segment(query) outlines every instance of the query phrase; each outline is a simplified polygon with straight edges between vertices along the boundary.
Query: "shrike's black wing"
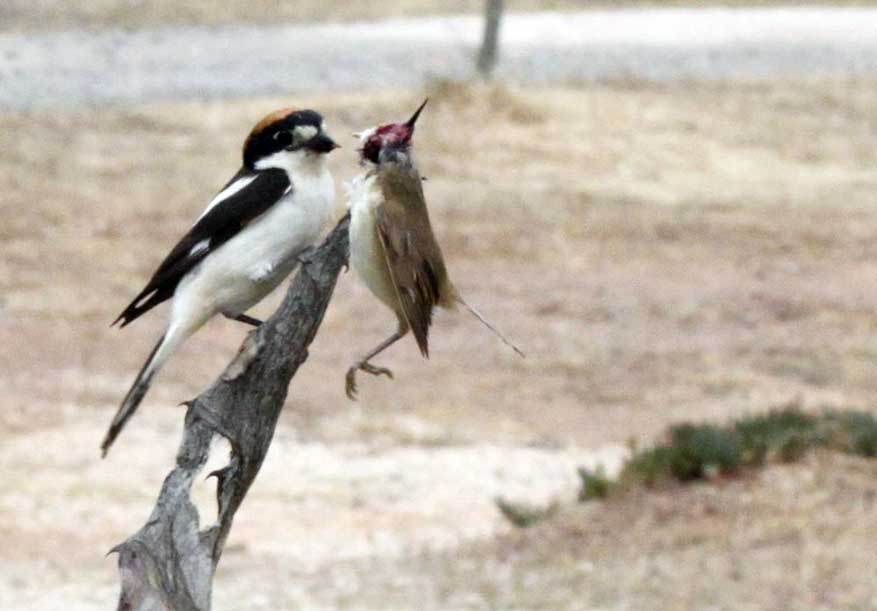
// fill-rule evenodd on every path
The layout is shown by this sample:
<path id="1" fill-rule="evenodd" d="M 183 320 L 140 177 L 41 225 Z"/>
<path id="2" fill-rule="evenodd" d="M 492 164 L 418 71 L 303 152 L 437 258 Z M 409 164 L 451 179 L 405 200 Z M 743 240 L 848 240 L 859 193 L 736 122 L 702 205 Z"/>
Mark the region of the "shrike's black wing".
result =
<path id="1" fill-rule="evenodd" d="M 278 169 L 255 171 L 244 168 L 236 174 L 210 204 L 205 212 L 162 262 L 145 287 L 112 324 L 122 321 L 122 328 L 155 306 L 170 298 L 182 278 L 204 259 L 239 232 L 251 221 L 266 211 L 293 188 L 286 171 Z"/>

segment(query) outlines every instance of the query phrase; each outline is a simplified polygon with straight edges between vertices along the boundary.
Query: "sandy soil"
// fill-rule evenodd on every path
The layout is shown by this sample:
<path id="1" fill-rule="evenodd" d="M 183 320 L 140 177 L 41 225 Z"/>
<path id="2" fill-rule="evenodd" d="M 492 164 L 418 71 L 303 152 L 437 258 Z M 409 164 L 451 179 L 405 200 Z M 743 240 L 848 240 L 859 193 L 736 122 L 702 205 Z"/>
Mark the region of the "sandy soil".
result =
<path id="1" fill-rule="evenodd" d="M 575 495 L 575 465 L 600 461 L 616 467 L 628 440 L 648 441 L 677 419 L 722 419 L 798 397 L 807 406 L 869 407 L 874 392 L 877 213 L 872 204 L 875 182 L 875 82 L 864 78 L 655 86 L 629 81 L 599 86 L 511 90 L 436 84 L 417 140 L 433 218 L 457 285 L 526 349 L 529 358 L 520 361 L 464 314 L 440 315 L 434 328 L 432 358 L 424 362 L 411 341 L 392 349 L 380 362 L 396 370 L 396 381 L 363 378 L 358 404 L 343 398 L 343 373 L 349 361 L 391 330 L 392 320 L 350 275 L 343 278 L 309 361 L 296 378 L 272 453 L 235 526 L 217 588 L 216 609 L 435 609 L 770 608 L 785 599 L 807 608 L 862 608 L 876 605 L 869 565 L 874 525 L 873 464 L 824 456 L 719 488 L 698 488 L 568 510 L 529 534 L 512 534 L 491 504 L 497 493 L 542 503 Z M 8 145 L 1 151 L 0 366 L 0 463 L 6 482 L 0 500 L 0 609 L 99 609 L 113 605 L 117 577 L 105 550 L 142 524 L 176 446 L 182 413 L 175 405 L 197 393 L 226 363 L 247 331 L 235 322 L 213 321 L 178 352 L 106 462 L 96 448 L 113 411 L 164 324 L 161 311 L 120 332 L 107 326 L 238 163 L 238 141 L 263 113 L 290 102 L 323 110 L 337 135 L 410 112 L 424 91 L 218 103 L 153 105 L 94 113 L 6 113 L 0 120 Z M 350 146 L 335 154 L 338 183 L 357 172 Z M 202 507 L 209 510 L 209 486 L 199 491 Z"/>

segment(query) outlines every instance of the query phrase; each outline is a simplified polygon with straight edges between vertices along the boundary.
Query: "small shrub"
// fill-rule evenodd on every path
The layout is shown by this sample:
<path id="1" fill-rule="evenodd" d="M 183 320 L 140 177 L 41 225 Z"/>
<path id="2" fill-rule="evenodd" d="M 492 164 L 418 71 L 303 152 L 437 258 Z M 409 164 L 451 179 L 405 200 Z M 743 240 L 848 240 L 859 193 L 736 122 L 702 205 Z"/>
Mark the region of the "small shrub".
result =
<path id="1" fill-rule="evenodd" d="M 792 405 L 757 416 L 750 416 L 737 421 L 733 428 L 739 438 L 745 462 L 751 465 L 760 465 L 775 456 L 786 463 L 799 459 L 810 447 L 823 443 L 823 437 L 815 417 L 803 412 L 797 407 Z"/>
<path id="2" fill-rule="evenodd" d="M 513 525 L 519 528 L 527 528 L 539 523 L 550 517 L 556 513 L 558 506 L 556 502 L 551 503 L 547 506 L 537 506 L 526 503 L 511 502 L 501 497 L 496 497 L 495 502 L 499 510 Z"/>
<path id="3" fill-rule="evenodd" d="M 682 424 L 671 428 L 671 446 L 673 453 L 671 460 L 671 470 L 674 477 L 681 481 L 685 481 L 704 478 L 713 473 L 734 473 L 743 462 L 739 440 L 734 432 L 709 425 Z"/>
<path id="4" fill-rule="evenodd" d="M 633 442 L 628 444 L 632 454 L 624 466 L 617 482 L 609 481 L 600 469 L 595 472 L 582 468 L 578 470 L 583 484 L 579 493 L 579 501 L 604 498 L 614 489 L 640 485 L 651 486 L 673 480 L 684 482 L 713 477 L 720 474 L 734 474 L 741 468 L 760 466 L 771 460 L 790 462 L 798 460 L 814 447 L 825 447 L 862 457 L 877 458 L 877 414 L 863 411 L 843 411 L 829 410 L 818 416 L 805 413 L 796 405 L 792 404 L 761 415 L 742 418 L 725 427 L 686 423 L 671 427 L 667 442 L 642 450 Z M 521 516 L 525 522 L 533 519 L 528 516 Z"/>
<path id="5" fill-rule="evenodd" d="M 667 480 L 671 479 L 674 450 L 668 446 L 661 445 L 634 453 L 622 470 L 620 479 L 627 484 L 641 484 L 652 486 Z"/>
<path id="6" fill-rule="evenodd" d="M 776 454 L 779 461 L 786 463 L 790 463 L 798 461 L 805 455 L 807 451 L 820 444 L 820 440 L 802 433 L 792 432 L 782 440 L 777 449 Z"/>
<path id="7" fill-rule="evenodd" d="M 831 431 L 830 445 L 836 449 L 847 453 L 870 458 L 877 457 L 877 417 L 872 413 L 860 411 L 827 412 L 823 417 L 826 423 L 826 428 Z"/>
<path id="8" fill-rule="evenodd" d="M 877 457 L 877 419 L 871 414 L 859 414 L 863 417 L 851 433 L 851 443 L 847 451 L 854 454 L 865 457 L 873 458 Z"/>
<path id="9" fill-rule="evenodd" d="M 594 472 L 584 467 L 580 467 L 578 471 L 582 484 L 578 496 L 578 501 L 583 502 L 598 499 L 603 499 L 608 496 L 611 484 L 610 480 L 606 477 L 603 468 L 599 466 Z"/>
<path id="10" fill-rule="evenodd" d="M 688 423 L 675 426 L 670 431 L 670 438 L 667 443 L 634 453 L 622 470 L 621 479 L 628 484 L 638 484 L 653 485 L 670 480 L 685 482 L 698 479 L 711 478 L 719 474 L 734 474 L 744 463 L 743 453 L 738 435 L 732 430 L 720 428 L 712 425 L 696 425 Z"/>

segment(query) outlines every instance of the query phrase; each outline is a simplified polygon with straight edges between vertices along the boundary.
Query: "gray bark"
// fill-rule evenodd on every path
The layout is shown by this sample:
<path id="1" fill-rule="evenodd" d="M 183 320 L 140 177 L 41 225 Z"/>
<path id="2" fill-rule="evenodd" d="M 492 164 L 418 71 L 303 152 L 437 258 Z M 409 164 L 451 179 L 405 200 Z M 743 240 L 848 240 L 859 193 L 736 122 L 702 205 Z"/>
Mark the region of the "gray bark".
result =
<path id="1" fill-rule="evenodd" d="M 308 355 L 308 348 L 320 325 L 333 292 L 340 269 L 348 264 L 348 220 L 344 218 L 298 271 L 277 313 L 247 336 L 238 354 L 221 375 L 198 397 L 187 403 L 184 432 L 175 467 L 165 479 L 151 516 L 140 530 L 113 550 L 118 552 L 121 589 L 118 611 L 206 611 L 210 609 L 213 578 L 235 515 L 261 466 L 272 439 L 291 379 Z M 207 462 L 213 435 L 220 435 L 229 441 L 231 448 L 229 464 L 212 474 L 217 480 L 218 515 L 216 523 L 203 530 L 199 530 L 199 514 L 190 499 L 191 484 Z M 339 376 L 339 393 L 343 376 Z"/>
<path id="2" fill-rule="evenodd" d="M 485 0 L 485 25 L 482 45 L 477 60 L 477 67 L 478 71 L 485 79 L 490 78 L 498 57 L 499 30 L 503 8 L 503 0 Z"/>

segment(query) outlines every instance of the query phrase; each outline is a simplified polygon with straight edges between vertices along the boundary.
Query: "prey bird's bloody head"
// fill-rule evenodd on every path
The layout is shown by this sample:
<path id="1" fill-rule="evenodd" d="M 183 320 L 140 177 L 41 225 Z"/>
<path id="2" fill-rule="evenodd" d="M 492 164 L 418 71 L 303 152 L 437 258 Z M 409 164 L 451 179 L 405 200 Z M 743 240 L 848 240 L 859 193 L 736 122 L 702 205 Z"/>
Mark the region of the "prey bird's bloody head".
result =
<path id="1" fill-rule="evenodd" d="M 382 125 L 364 132 L 361 137 L 363 144 L 361 151 L 362 157 L 374 163 L 378 163 L 381 150 L 388 147 L 401 148 L 407 148 L 410 144 L 414 131 L 416 122 L 427 103 L 427 98 L 414 113 L 409 120 L 403 123 L 393 123 Z"/>

